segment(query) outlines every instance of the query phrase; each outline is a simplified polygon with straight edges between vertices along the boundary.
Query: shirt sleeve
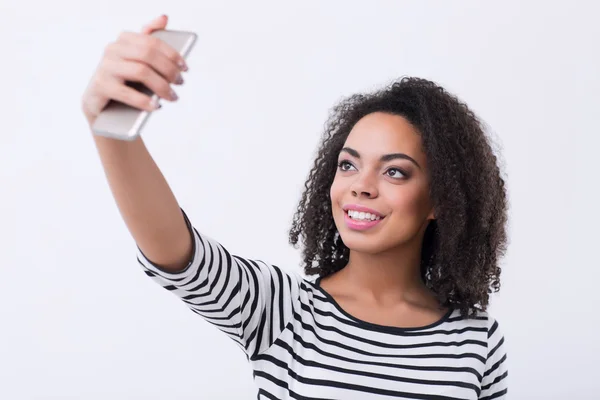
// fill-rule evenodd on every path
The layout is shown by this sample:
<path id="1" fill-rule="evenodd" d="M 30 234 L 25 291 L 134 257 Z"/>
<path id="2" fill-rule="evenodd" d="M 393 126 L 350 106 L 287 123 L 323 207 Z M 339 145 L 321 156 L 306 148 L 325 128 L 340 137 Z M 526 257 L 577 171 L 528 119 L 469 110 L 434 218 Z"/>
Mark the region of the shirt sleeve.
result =
<path id="1" fill-rule="evenodd" d="M 488 352 L 484 375 L 483 375 L 481 391 L 479 400 L 506 399 L 507 393 L 507 382 L 508 370 L 506 361 L 507 355 L 504 337 L 503 333 L 500 328 L 498 323 L 493 317 L 488 317 Z"/>
<path id="2" fill-rule="evenodd" d="M 266 351 L 283 331 L 293 315 L 293 302 L 299 295 L 300 275 L 286 272 L 280 268 L 262 261 L 246 259 L 229 253 L 222 245 L 211 238 L 198 232 L 193 226 L 185 212 L 181 210 L 188 229 L 193 239 L 193 257 L 183 270 L 173 273 L 165 270 L 147 258 L 138 246 L 137 251 L 137 258 L 145 273 L 164 288 L 180 298 L 190 309 L 223 332 L 238 344 L 250 358 Z"/>

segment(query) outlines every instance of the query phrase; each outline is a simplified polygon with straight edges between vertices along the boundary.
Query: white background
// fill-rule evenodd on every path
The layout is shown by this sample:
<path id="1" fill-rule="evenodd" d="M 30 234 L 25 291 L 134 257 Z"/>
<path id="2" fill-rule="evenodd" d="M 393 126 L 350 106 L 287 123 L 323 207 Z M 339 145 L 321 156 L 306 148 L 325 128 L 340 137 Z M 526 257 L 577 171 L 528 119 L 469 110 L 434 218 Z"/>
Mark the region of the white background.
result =
<path id="1" fill-rule="evenodd" d="M 80 109 L 80 98 L 105 46 L 123 30 L 136 30 L 162 12 L 171 16 L 170 29 L 195 30 L 199 36 L 178 104 L 167 104 L 149 121 L 143 137 L 194 225 L 240 255 L 264 259 L 289 269 L 299 268 L 299 252 L 287 245 L 287 230 L 329 110 L 342 96 L 379 87 L 405 74 L 433 79 L 466 101 L 488 125 L 501 149 L 510 197 L 510 246 L 503 264 L 503 290 L 493 298 L 491 310 L 505 331 L 509 354 L 510 399 L 598 399 L 599 356 L 598 299 L 599 178 L 600 36 L 598 3 L 509 2 L 351 1 L 243 2 L 189 1 L 1 1 L 0 17 L 1 56 L 0 203 L 0 399 L 255 399 L 250 368 L 236 345 L 144 275 L 136 261 L 134 243 L 119 216 Z"/>

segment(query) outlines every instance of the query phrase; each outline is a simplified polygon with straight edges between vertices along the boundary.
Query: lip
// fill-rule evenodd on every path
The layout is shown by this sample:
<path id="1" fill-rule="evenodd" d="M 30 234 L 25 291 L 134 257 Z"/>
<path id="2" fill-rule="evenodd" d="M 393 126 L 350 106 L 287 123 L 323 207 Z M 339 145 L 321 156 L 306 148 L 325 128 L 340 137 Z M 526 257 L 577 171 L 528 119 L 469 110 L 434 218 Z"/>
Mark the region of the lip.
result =
<path id="1" fill-rule="evenodd" d="M 344 211 L 344 220 L 347 227 L 353 230 L 363 231 L 372 228 L 382 222 L 385 216 L 374 210 L 364 206 L 353 204 L 342 206 L 342 208 Z M 379 220 L 369 221 L 358 221 L 350 218 L 348 214 L 348 210 L 352 210 L 361 212 L 370 213 L 379 217 Z"/>

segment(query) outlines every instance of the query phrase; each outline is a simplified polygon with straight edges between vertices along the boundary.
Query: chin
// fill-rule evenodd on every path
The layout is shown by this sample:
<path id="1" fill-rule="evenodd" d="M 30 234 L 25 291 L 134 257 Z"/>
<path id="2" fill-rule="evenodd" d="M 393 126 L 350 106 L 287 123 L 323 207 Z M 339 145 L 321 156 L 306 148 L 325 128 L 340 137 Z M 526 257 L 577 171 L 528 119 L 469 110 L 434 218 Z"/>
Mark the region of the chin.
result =
<path id="1" fill-rule="evenodd" d="M 360 253 L 373 255 L 384 252 L 392 247 L 383 236 L 378 234 L 369 236 L 356 232 L 352 231 L 348 232 L 347 231 L 339 234 L 345 246 L 349 248 L 351 251 Z"/>
<path id="2" fill-rule="evenodd" d="M 341 211 L 342 216 L 334 219 L 337 228 L 341 239 L 345 246 L 354 252 L 374 255 L 382 252 L 394 246 L 389 239 L 390 239 L 389 235 L 386 235 L 386 231 L 382 225 L 372 230 L 362 231 L 352 229 L 346 225 L 344 217 L 345 213 Z"/>

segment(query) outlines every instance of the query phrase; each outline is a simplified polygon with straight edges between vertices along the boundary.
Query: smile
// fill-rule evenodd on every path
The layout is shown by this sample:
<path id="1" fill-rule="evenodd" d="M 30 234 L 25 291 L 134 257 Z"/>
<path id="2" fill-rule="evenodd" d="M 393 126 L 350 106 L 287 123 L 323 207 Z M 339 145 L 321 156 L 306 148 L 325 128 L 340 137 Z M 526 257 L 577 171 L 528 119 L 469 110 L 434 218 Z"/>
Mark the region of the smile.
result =
<path id="1" fill-rule="evenodd" d="M 372 228 L 377 225 L 382 221 L 384 217 L 366 212 L 353 210 L 348 210 L 344 212 L 344 219 L 347 227 L 354 230 L 363 231 Z"/>
<path id="2" fill-rule="evenodd" d="M 350 218 L 354 220 L 361 221 L 373 221 L 381 219 L 381 217 L 377 215 L 369 213 L 370 212 L 364 212 L 353 210 L 348 210 L 347 213 Z"/>

